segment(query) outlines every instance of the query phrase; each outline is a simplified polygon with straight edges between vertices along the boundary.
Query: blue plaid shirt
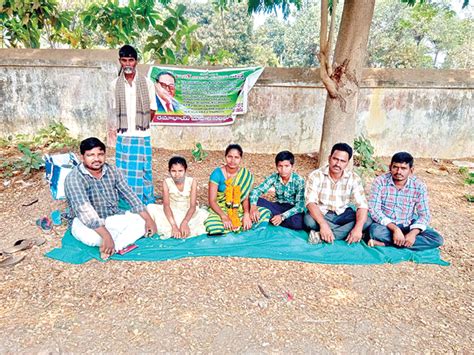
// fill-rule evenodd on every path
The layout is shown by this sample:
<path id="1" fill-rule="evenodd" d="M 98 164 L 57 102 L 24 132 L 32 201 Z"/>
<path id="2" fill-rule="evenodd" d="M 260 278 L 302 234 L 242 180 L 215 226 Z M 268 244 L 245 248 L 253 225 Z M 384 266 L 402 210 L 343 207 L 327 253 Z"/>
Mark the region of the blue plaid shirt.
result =
<path id="1" fill-rule="evenodd" d="M 92 176 L 83 164 L 78 165 L 65 179 L 65 194 L 70 209 L 69 214 L 70 224 L 76 216 L 85 225 L 91 229 L 95 229 L 105 225 L 105 219 L 110 216 L 118 214 L 123 214 L 126 212 L 118 207 L 119 198 L 124 199 L 131 207 L 131 213 L 139 213 L 145 210 L 145 206 L 127 184 L 121 173 L 115 168 L 106 163 L 103 167 L 103 173 L 102 177 L 98 179 Z"/>
<path id="2" fill-rule="evenodd" d="M 275 195 L 277 203 L 288 203 L 296 206 L 281 214 L 285 219 L 289 218 L 298 213 L 304 212 L 305 208 L 305 199 L 304 195 L 305 191 L 305 183 L 303 178 L 293 171 L 287 184 L 283 184 L 281 178 L 278 173 L 274 173 L 266 178 L 262 183 L 252 190 L 250 197 L 250 203 L 256 206 L 259 196 L 267 192 L 271 187 L 275 187 Z"/>
<path id="3" fill-rule="evenodd" d="M 417 228 L 424 232 L 427 227 L 431 219 L 428 201 L 428 195 L 426 185 L 420 180 L 414 176 L 409 177 L 404 187 L 399 189 L 394 185 L 393 178 L 389 172 L 376 178 L 372 184 L 371 195 L 369 202 L 369 208 L 372 219 L 376 222 L 385 226 L 391 223 L 399 225 L 408 226 L 412 229 Z"/>

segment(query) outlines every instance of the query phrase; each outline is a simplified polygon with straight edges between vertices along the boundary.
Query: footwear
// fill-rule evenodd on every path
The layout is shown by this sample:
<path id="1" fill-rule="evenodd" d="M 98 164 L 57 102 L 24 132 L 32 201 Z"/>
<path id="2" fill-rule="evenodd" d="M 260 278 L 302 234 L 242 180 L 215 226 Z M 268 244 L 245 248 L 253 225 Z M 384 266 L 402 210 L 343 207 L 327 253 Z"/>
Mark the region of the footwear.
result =
<path id="1" fill-rule="evenodd" d="M 4 250 L 5 253 L 10 254 L 20 251 L 26 250 L 31 248 L 34 246 L 39 246 L 45 243 L 45 239 L 40 237 L 36 237 L 38 238 L 33 238 L 21 239 L 15 242 L 13 246 L 5 249 Z"/>
<path id="2" fill-rule="evenodd" d="M 19 256 L 14 256 L 8 253 L 0 251 L 0 268 L 5 267 L 12 266 L 22 261 L 25 257 L 25 255 Z"/>
<path id="3" fill-rule="evenodd" d="M 319 244 L 321 243 L 320 232 L 314 231 L 316 230 L 311 230 L 308 237 L 308 243 L 311 244 Z"/>
<path id="4" fill-rule="evenodd" d="M 62 224 L 62 215 L 60 210 L 54 210 L 50 215 L 52 223 L 57 226 Z"/>
<path id="5" fill-rule="evenodd" d="M 52 225 L 52 221 L 47 217 L 43 217 L 37 220 L 36 221 L 36 225 L 43 231 L 47 232 L 51 231 L 53 227 Z"/>

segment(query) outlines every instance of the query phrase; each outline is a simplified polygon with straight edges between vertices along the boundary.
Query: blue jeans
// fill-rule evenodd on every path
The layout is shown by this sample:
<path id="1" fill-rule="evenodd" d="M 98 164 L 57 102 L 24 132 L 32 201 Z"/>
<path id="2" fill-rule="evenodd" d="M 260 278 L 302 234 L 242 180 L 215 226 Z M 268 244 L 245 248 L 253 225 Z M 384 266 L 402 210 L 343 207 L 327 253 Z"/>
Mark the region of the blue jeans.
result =
<path id="1" fill-rule="evenodd" d="M 262 198 L 258 198 L 257 206 L 266 208 L 271 211 L 272 217 L 283 213 L 289 210 L 295 206 L 289 203 L 283 203 L 271 202 Z M 303 217 L 303 213 L 298 213 L 283 221 L 280 226 L 295 230 L 300 230 L 304 229 Z"/>
<path id="2" fill-rule="evenodd" d="M 326 213 L 324 217 L 334 235 L 335 240 L 341 240 L 346 239 L 351 230 L 354 228 L 356 220 L 356 213 L 353 209 L 349 207 L 342 214 L 338 215 L 334 212 L 330 211 Z M 306 213 L 304 217 L 304 222 L 307 227 L 311 230 L 320 231 L 320 226 L 309 213 Z M 366 222 L 364 223 L 363 230 L 364 232 L 372 223 L 371 217 L 368 217 Z"/>
<path id="3" fill-rule="evenodd" d="M 417 235 L 415 242 L 410 249 L 415 251 L 424 250 L 440 247 L 443 243 L 443 238 L 439 233 L 432 229 L 428 227 L 426 230 Z M 394 246 L 393 241 L 392 232 L 385 226 L 374 222 L 371 226 L 369 232 L 371 239 L 382 242 L 387 246 L 392 246 L 399 247 L 395 245 Z M 411 229 L 402 225 L 397 225 L 405 236 Z"/>

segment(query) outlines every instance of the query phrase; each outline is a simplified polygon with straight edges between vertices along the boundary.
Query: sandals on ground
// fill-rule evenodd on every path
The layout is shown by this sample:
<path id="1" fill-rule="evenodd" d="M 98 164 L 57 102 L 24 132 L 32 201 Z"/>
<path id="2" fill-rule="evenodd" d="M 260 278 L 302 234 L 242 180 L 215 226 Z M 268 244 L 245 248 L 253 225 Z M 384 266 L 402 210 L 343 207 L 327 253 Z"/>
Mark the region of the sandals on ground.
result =
<path id="1" fill-rule="evenodd" d="M 4 250 L 5 253 L 10 254 L 32 248 L 34 246 L 39 246 L 45 243 L 45 239 L 40 237 L 35 237 L 37 238 L 33 238 L 21 239 L 15 242 L 13 246 L 5 249 Z"/>
<path id="2" fill-rule="evenodd" d="M 0 268 L 11 266 L 12 266 L 22 261 L 25 257 L 25 255 L 17 256 L 1 251 L 0 252 Z"/>
<path id="3" fill-rule="evenodd" d="M 47 217 L 43 217 L 36 220 L 36 224 L 41 230 L 45 232 L 49 232 L 51 231 L 53 227 L 51 219 Z"/>

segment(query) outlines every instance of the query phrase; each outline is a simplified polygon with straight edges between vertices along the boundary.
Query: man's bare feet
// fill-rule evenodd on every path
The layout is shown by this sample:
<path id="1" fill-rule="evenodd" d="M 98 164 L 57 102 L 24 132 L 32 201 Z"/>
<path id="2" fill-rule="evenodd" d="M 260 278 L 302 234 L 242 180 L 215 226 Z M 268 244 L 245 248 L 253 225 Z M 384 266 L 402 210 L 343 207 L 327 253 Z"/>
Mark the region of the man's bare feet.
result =
<path id="1" fill-rule="evenodd" d="M 373 239 L 369 239 L 368 243 L 366 244 L 370 247 L 381 246 L 385 246 L 385 244 L 384 243 Z"/>

